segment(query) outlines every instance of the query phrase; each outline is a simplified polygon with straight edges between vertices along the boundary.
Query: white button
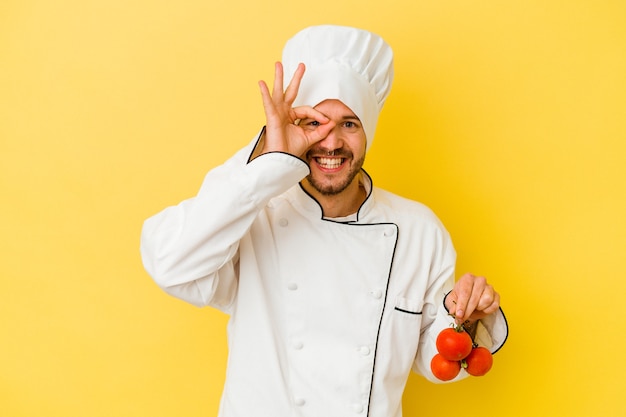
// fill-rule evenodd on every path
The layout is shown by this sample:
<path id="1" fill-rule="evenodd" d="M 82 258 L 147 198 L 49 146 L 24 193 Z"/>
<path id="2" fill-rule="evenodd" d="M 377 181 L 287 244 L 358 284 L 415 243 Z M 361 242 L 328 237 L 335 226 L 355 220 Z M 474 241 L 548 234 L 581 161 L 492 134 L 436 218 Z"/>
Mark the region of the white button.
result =
<path id="1" fill-rule="evenodd" d="M 395 234 L 395 230 L 393 229 L 386 229 L 384 233 L 384 236 L 389 237 L 394 235 Z"/>
<path id="2" fill-rule="evenodd" d="M 305 400 L 302 398 L 295 398 L 294 403 L 298 406 L 303 406 L 305 404 Z"/>
<path id="3" fill-rule="evenodd" d="M 290 282 L 289 284 L 288 282 L 287 288 L 292 291 L 294 291 L 298 289 L 298 285 L 296 283 L 292 282 Z"/>
<path id="4" fill-rule="evenodd" d="M 288 224 L 288 220 L 285 218 L 280 218 L 278 222 L 281 227 L 286 227 Z"/>
<path id="5" fill-rule="evenodd" d="M 364 409 L 363 405 L 361 404 L 356 403 L 354 404 L 353 405 L 353 409 L 355 413 L 362 413 Z"/>
<path id="6" fill-rule="evenodd" d="M 372 290 L 371 293 L 372 297 L 376 299 L 380 299 L 381 298 L 383 293 L 382 292 L 380 289 L 374 289 L 376 290 Z"/>
<path id="7" fill-rule="evenodd" d="M 297 350 L 301 350 L 303 347 L 303 343 L 300 341 L 294 341 L 292 344 L 293 348 Z"/>
<path id="8" fill-rule="evenodd" d="M 364 356 L 366 356 L 370 354 L 370 348 L 367 346 L 362 346 L 359 350 L 360 353 Z"/>

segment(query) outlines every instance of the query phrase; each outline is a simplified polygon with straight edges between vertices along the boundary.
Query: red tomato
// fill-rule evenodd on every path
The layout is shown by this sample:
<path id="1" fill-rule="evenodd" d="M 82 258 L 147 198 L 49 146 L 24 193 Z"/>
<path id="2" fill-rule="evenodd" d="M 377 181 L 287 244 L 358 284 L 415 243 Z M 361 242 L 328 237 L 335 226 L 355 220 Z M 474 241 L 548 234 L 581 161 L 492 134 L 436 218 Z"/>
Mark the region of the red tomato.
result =
<path id="1" fill-rule="evenodd" d="M 465 369 L 470 375 L 477 376 L 482 376 L 486 374 L 491 368 L 493 363 L 493 358 L 491 352 L 487 348 L 483 347 L 477 347 L 473 348 L 471 352 L 464 360 L 466 364 Z"/>
<path id="2" fill-rule="evenodd" d="M 472 340 L 468 333 L 462 330 L 458 330 L 455 328 L 446 328 L 440 332 L 436 340 L 436 346 L 439 353 L 446 359 L 453 361 L 460 361 L 470 354 L 472 347 Z"/>
<path id="3" fill-rule="evenodd" d="M 451 380 L 456 377 L 460 373 L 461 365 L 459 361 L 451 361 L 444 358 L 441 354 L 437 353 L 431 360 L 431 371 L 433 372 L 434 376 L 443 381 L 447 381 Z"/>

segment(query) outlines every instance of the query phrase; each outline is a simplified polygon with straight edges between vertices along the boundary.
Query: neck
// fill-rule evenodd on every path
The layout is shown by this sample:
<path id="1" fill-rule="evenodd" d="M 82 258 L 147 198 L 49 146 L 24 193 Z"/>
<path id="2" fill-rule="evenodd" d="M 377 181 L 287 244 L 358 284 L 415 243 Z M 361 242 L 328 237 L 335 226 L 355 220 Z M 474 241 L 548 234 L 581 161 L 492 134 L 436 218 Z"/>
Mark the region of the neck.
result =
<path id="1" fill-rule="evenodd" d="M 344 190 L 336 194 L 329 195 L 323 194 L 311 186 L 311 185 L 306 179 L 302 181 L 302 185 L 305 190 L 321 205 L 324 217 L 330 218 L 345 217 L 354 214 L 364 202 L 367 196 L 366 190 L 361 183 L 359 174 L 354 179 Z"/>

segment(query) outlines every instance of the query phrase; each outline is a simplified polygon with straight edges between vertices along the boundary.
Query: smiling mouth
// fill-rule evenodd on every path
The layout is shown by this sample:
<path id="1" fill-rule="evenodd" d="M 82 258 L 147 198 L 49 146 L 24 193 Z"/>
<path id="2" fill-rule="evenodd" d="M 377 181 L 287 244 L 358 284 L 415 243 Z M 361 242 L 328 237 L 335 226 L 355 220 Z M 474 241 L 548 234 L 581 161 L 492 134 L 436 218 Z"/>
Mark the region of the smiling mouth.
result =
<path id="1" fill-rule="evenodd" d="M 339 168 L 343 163 L 345 160 L 345 158 L 337 158 L 321 157 L 317 157 L 315 158 L 314 158 L 316 162 L 321 168 L 330 170 Z"/>

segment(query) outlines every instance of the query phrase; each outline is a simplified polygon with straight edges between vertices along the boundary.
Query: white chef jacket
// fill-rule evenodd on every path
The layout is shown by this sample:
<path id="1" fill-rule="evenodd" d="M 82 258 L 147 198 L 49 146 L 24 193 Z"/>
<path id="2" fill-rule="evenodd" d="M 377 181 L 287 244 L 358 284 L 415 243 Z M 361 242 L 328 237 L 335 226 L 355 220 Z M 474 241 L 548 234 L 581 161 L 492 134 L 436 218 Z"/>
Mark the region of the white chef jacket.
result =
<path id="1" fill-rule="evenodd" d="M 372 186 L 368 174 L 362 175 L 368 195 L 352 222 L 323 219 L 320 205 L 298 184 L 310 172 L 305 161 L 284 153 L 268 153 L 249 161 L 256 140 L 225 163 L 208 173 L 197 195 L 146 220 L 142 232 L 142 257 L 146 270 L 166 292 L 198 306 L 210 305 L 229 314 L 228 335 L 229 358 L 219 417 L 344 417 L 349 416 L 400 417 L 403 391 L 411 369 L 436 383 L 428 365 L 436 351 L 434 338 L 454 321 L 444 308 L 443 297 L 454 285 L 455 252 L 448 234 L 436 216 L 426 207 Z M 495 352 L 505 341 L 507 332 L 506 321 L 501 311 L 481 322 L 478 338 Z"/>

